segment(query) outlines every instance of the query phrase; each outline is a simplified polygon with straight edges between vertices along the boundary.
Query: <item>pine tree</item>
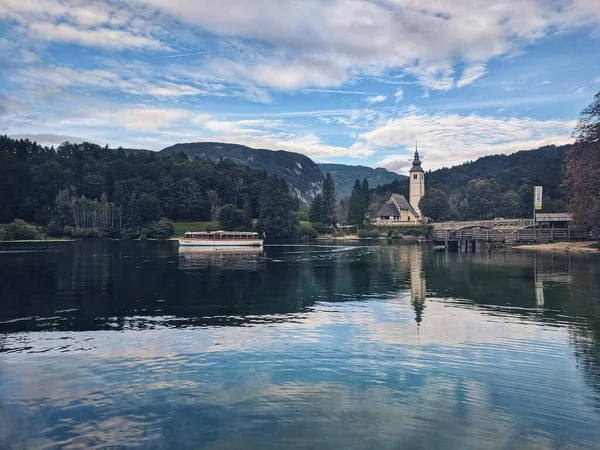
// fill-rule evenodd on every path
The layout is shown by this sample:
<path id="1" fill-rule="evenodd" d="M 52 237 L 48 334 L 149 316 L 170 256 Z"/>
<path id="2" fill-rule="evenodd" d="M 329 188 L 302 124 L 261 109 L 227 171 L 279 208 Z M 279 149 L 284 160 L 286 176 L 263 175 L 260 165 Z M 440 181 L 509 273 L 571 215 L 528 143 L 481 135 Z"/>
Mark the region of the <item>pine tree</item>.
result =
<path id="1" fill-rule="evenodd" d="M 353 187 L 348 203 L 348 223 L 355 225 L 362 225 L 364 220 L 363 203 L 363 198 L 362 198 L 364 194 L 359 180 L 357 179 Z"/>
<path id="2" fill-rule="evenodd" d="M 298 199 L 290 191 L 285 181 L 280 179 L 275 176 L 268 176 L 264 184 L 260 199 L 260 210 L 258 222 L 258 228 L 261 234 L 265 232 L 268 237 L 276 237 L 286 238 L 291 237 L 296 233 L 298 226 L 298 222 L 293 212 L 298 208 Z"/>
<path id="3" fill-rule="evenodd" d="M 322 210 L 321 223 L 328 225 L 335 226 L 336 223 L 335 218 L 335 206 L 336 202 L 335 193 L 335 188 L 333 179 L 330 173 L 328 171 L 323 182 L 322 195 L 323 204 L 322 205 Z"/>
<path id="4" fill-rule="evenodd" d="M 364 224 L 370 201 L 370 195 L 368 182 L 365 177 L 361 185 L 360 180 L 356 180 L 349 200 L 348 211 L 348 223 L 360 226 Z"/>

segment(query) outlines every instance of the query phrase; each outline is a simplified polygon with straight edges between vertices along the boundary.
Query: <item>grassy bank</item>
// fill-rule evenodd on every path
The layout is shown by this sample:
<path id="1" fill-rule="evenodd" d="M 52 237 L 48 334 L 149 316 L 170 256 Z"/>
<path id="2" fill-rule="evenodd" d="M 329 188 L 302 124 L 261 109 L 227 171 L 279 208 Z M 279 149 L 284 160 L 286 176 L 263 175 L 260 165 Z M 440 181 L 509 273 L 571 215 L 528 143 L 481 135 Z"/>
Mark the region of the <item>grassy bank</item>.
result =
<path id="1" fill-rule="evenodd" d="M 173 222 L 174 226 L 174 236 L 182 236 L 185 232 L 214 231 L 220 230 L 220 225 L 218 221 L 209 221 L 207 222 Z"/>

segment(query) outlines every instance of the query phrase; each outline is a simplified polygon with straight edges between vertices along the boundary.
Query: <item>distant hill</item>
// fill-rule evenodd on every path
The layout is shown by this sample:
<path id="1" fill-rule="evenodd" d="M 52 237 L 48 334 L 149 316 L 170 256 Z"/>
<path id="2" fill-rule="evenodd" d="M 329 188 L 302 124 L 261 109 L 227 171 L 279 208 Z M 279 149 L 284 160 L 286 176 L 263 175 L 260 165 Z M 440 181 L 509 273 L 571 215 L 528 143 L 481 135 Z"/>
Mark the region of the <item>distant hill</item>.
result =
<path id="1" fill-rule="evenodd" d="M 262 149 L 255 149 L 241 145 L 235 144 L 208 142 L 198 142 L 190 143 L 175 144 L 160 151 L 160 155 L 170 155 L 183 152 L 190 158 L 207 158 L 212 160 L 229 159 L 242 164 L 274 174 L 286 181 L 293 192 L 308 204 L 320 190 L 323 177 L 321 171 L 311 159 L 301 154 L 284 151 L 277 151 Z"/>
<path id="2" fill-rule="evenodd" d="M 517 192 L 522 185 L 540 185 L 544 187 L 544 211 L 549 212 L 553 210 L 564 210 L 567 199 L 567 194 L 563 185 L 565 164 L 565 154 L 571 145 L 558 146 L 550 145 L 533 150 L 521 151 L 508 155 L 498 155 L 486 156 L 470 162 L 457 166 L 435 170 L 425 174 L 426 184 L 426 189 L 434 188 L 442 190 L 448 194 L 452 204 L 456 209 L 465 196 L 465 190 L 470 181 L 476 179 L 486 179 L 495 181 L 499 195 L 512 191 Z M 373 190 L 374 194 L 382 199 L 392 192 L 408 195 L 408 183 L 405 179 L 377 187 Z"/>
<path id="3" fill-rule="evenodd" d="M 349 196 L 356 179 L 362 180 L 366 178 L 370 187 L 375 187 L 393 182 L 397 180 L 402 180 L 408 177 L 395 173 L 382 168 L 373 168 L 359 165 L 327 164 L 317 164 L 323 173 L 330 172 L 334 180 L 336 191 L 336 197 L 341 198 Z"/>

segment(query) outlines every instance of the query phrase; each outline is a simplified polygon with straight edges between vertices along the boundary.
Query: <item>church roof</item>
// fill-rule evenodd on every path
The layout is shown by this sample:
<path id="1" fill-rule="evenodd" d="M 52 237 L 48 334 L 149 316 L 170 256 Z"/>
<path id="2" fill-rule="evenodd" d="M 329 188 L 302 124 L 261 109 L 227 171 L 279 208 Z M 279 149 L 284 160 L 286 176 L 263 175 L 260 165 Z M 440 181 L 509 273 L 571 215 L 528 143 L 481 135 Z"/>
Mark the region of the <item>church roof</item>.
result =
<path id="1" fill-rule="evenodd" d="M 416 218 L 420 216 L 409 203 L 403 195 L 399 194 L 392 194 L 389 201 L 385 203 L 381 208 L 377 214 L 378 217 L 385 216 L 400 216 L 400 211 L 399 213 L 398 206 L 402 210 L 408 211 Z"/>
<path id="2" fill-rule="evenodd" d="M 424 172 L 424 171 L 421 166 L 421 163 L 418 152 L 419 151 L 415 150 L 413 165 L 409 171 L 410 172 Z"/>
<path id="3" fill-rule="evenodd" d="M 385 216 L 400 216 L 400 214 L 394 203 L 392 201 L 388 201 L 382 206 L 377 215 L 380 217 Z"/>
<path id="4" fill-rule="evenodd" d="M 407 210 L 412 213 L 415 217 L 419 217 L 419 215 L 414 209 L 403 195 L 393 193 L 389 201 L 394 201 L 395 199 L 395 203 L 402 209 Z"/>

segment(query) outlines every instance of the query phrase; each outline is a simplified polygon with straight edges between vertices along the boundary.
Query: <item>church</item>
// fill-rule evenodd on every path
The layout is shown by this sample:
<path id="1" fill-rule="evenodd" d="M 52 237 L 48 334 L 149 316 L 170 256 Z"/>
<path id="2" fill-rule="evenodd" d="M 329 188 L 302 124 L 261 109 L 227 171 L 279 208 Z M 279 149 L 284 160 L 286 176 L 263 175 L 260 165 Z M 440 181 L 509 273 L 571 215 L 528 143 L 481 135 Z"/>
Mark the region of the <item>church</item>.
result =
<path id="1" fill-rule="evenodd" d="M 413 164 L 409 172 L 409 202 L 402 194 L 392 194 L 390 198 L 382 207 L 379 211 L 374 224 L 381 226 L 386 226 L 408 224 L 415 224 L 424 220 L 419 209 L 419 201 L 423 197 L 425 190 L 425 180 L 424 173 L 419 156 L 418 149 L 415 149 Z"/>

